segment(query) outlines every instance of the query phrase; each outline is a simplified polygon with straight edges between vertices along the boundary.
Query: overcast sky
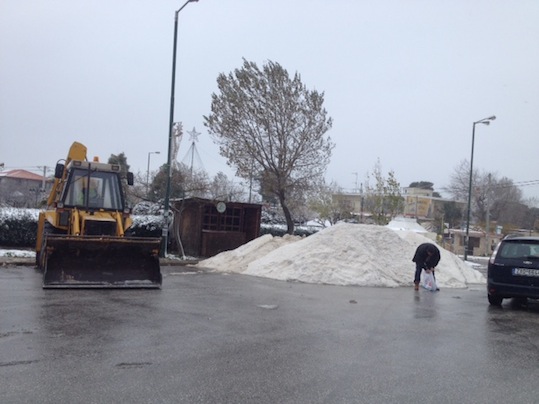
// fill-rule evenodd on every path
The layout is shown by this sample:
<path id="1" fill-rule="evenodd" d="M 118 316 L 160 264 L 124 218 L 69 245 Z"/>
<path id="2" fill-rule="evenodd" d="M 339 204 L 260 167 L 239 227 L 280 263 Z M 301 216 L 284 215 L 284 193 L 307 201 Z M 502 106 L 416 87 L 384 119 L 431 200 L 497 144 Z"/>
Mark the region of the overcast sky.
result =
<path id="1" fill-rule="evenodd" d="M 182 121 L 185 129 L 201 132 L 196 145 L 203 167 L 212 176 L 221 170 L 231 178 L 233 173 L 207 133 L 202 116 L 210 114 L 211 94 L 217 91 L 216 80 L 219 73 L 228 73 L 242 66 L 242 57 L 261 66 L 269 59 L 282 65 L 291 75 L 298 72 L 307 88 L 325 92 L 325 107 L 335 123 L 329 133 L 336 145 L 326 177 L 351 190 L 364 181 L 379 157 L 384 173 L 393 170 L 402 187 L 414 181 L 430 181 L 441 194 L 456 166 L 464 159 L 470 160 L 473 122 L 496 114 L 497 119 L 489 126 L 476 125 L 474 168 L 512 179 L 518 184 L 533 180 L 536 184 L 521 187 L 526 197 L 539 195 L 539 0 L 423 0 L 331 0 L 202 0 L 187 5 L 179 15 L 175 121 Z M 166 162 L 168 135 L 174 14 L 186 1 L 160 0 L 0 0 L 0 160 L 9 168 L 23 168 L 33 171 L 63 159 L 74 140 L 86 144 L 90 158 L 98 154 L 103 162 L 112 154 L 126 153 L 132 171 L 146 175 L 148 152 L 161 151 L 160 155 L 151 155 L 151 171 Z M 178 160 L 183 162 L 191 143 L 187 134 L 180 147 Z"/>

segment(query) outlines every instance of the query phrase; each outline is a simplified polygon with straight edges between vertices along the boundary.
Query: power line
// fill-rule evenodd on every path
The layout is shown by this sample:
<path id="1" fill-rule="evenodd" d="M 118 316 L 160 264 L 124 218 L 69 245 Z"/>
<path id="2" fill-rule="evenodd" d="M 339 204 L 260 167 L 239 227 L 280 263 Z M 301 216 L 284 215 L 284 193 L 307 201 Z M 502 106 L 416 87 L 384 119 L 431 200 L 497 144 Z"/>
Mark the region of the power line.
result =
<path id="1" fill-rule="evenodd" d="M 515 182 L 500 184 L 496 184 L 487 186 L 487 188 L 508 188 L 515 187 L 520 188 L 528 186 L 534 186 L 539 185 L 539 180 L 532 180 L 528 181 L 523 181 Z"/>

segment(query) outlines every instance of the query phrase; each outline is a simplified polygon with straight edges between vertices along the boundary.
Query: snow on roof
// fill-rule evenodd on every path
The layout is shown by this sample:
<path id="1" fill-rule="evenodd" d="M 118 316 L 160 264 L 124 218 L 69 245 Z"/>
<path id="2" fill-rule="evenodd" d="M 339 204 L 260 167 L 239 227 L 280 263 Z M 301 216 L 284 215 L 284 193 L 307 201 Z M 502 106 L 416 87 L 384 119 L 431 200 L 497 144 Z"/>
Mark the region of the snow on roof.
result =
<path id="1" fill-rule="evenodd" d="M 419 233 L 411 231 L 395 231 L 384 226 L 341 223 L 304 238 L 287 236 L 282 238 L 266 235 L 251 241 L 235 250 L 223 252 L 213 257 L 199 262 L 197 266 L 211 269 L 218 272 L 238 273 L 281 280 L 325 284 L 389 287 L 408 286 L 412 285 L 415 268 L 412 258 L 418 245 L 431 240 Z M 472 268 L 452 253 L 440 247 L 441 260 L 436 270 L 437 283 L 441 287 L 465 288 L 470 284 L 485 284 L 485 278 L 480 272 Z"/>
<path id="2" fill-rule="evenodd" d="M 42 176 L 25 170 L 19 169 L 15 169 L 13 170 L 2 172 L 0 172 L 0 177 L 4 177 L 11 178 L 29 180 L 42 181 L 47 178 Z"/>
<path id="3" fill-rule="evenodd" d="M 393 230 L 397 230 L 412 231 L 418 233 L 426 233 L 429 231 L 419 224 L 417 222 L 415 218 L 397 217 L 390 221 L 387 227 Z"/>

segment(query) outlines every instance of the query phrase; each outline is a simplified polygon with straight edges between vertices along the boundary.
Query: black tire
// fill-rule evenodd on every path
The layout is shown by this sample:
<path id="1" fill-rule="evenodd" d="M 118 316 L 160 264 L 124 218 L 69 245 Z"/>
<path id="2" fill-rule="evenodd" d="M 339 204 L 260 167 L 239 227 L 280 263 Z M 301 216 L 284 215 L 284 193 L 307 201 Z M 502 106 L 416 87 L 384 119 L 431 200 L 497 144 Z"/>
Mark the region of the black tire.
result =
<path id="1" fill-rule="evenodd" d="M 488 300 L 491 305 L 496 306 L 501 306 L 503 299 L 504 298 L 497 295 L 488 294 Z"/>

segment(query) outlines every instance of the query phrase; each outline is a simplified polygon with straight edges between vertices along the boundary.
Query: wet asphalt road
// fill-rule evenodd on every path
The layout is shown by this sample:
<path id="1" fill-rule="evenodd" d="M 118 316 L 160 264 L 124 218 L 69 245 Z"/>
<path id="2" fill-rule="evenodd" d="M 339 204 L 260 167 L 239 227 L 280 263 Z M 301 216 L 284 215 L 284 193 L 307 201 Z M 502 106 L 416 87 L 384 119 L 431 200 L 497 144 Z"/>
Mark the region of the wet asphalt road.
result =
<path id="1" fill-rule="evenodd" d="M 449 403 L 537 403 L 539 371 L 539 304 L 531 303 L 523 309 L 506 300 L 502 309 L 488 307 L 484 286 L 465 290 L 445 289 L 436 294 L 423 290 L 324 286 L 283 282 L 246 276 L 209 273 L 188 273 L 184 267 L 165 267 L 163 290 L 41 290 L 41 274 L 30 267 L 0 267 L 0 403 L 411 403 L 426 402 Z"/>

